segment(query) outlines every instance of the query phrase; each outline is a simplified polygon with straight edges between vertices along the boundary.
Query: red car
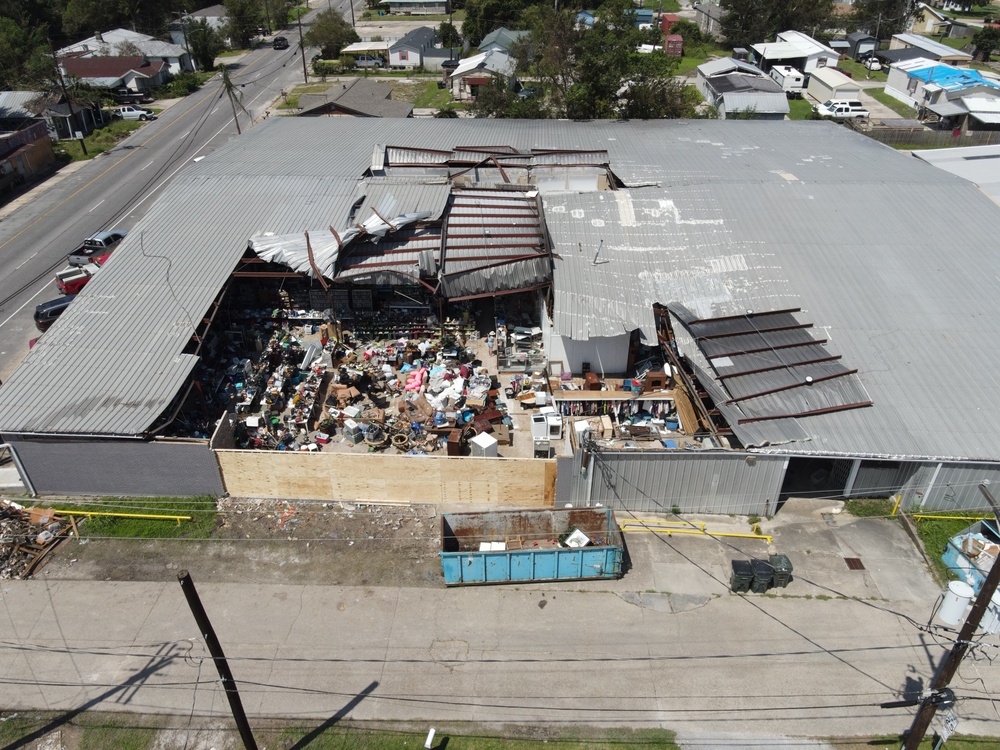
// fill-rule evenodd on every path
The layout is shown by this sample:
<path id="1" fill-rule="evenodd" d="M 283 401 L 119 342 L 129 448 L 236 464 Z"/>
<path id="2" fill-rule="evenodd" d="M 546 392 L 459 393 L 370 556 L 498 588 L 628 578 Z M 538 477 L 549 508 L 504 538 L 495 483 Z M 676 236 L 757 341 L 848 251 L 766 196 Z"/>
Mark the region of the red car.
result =
<path id="1" fill-rule="evenodd" d="M 106 253 L 92 259 L 89 263 L 79 266 L 69 266 L 56 274 L 57 286 L 62 294 L 71 295 L 78 294 L 109 257 L 111 253 Z"/>

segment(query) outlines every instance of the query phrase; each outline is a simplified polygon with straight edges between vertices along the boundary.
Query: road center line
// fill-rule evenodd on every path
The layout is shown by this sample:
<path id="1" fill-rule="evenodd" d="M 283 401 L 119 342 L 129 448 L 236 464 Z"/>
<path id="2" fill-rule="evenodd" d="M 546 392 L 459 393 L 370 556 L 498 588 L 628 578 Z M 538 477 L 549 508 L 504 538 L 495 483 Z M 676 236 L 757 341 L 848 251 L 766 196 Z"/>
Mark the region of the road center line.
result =
<path id="1" fill-rule="evenodd" d="M 148 163 L 140 169 L 140 171 L 144 170 L 154 163 L 155 162 L 151 161 Z"/>
<path id="2" fill-rule="evenodd" d="M 96 204 L 90 209 L 89 208 L 88 212 L 92 212 L 94 210 L 106 201 L 106 199 L 102 199 L 101 201 Z"/>

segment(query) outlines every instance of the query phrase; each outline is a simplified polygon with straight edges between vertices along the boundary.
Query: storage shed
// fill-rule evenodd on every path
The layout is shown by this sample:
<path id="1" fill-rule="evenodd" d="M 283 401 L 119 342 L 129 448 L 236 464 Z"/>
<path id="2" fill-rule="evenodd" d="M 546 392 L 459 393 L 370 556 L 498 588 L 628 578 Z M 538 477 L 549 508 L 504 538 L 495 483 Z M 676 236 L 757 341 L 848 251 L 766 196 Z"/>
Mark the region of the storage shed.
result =
<path id="1" fill-rule="evenodd" d="M 858 31 L 847 34 L 846 39 L 849 44 L 849 48 L 848 53 L 852 59 L 858 60 L 879 49 L 879 45 L 878 40 L 873 36 L 864 32 Z"/>
<path id="2" fill-rule="evenodd" d="M 857 83 L 840 72 L 830 68 L 820 68 L 813 71 L 808 84 L 807 93 L 818 101 L 823 102 L 832 99 L 847 99 L 856 100 L 860 98 L 861 86 Z"/>
<path id="3" fill-rule="evenodd" d="M 679 57 L 683 56 L 683 46 L 684 40 L 682 35 L 676 34 L 667 34 L 665 37 L 665 44 L 664 48 L 665 52 L 668 56 Z"/>

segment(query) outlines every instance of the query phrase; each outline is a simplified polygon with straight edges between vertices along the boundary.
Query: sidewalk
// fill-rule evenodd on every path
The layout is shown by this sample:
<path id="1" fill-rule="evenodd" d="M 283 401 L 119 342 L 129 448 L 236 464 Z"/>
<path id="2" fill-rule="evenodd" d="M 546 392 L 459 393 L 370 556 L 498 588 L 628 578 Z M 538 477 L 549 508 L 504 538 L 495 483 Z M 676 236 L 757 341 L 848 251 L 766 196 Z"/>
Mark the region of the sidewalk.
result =
<path id="1" fill-rule="evenodd" d="M 753 539 L 734 539 L 736 550 L 710 538 L 627 534 L 633 568 L 620 580 L 450 589 L 303 585 L 261 582 L 209 583 L 230 575 L 250 549 L 238 543 L 184 542 L 168 573 L 188 566 L 223 645 L 250 715 L 327 719 L 349 704 L 350 719 L 540 723 L 553 721 L 677 729 L 696 746 L 782 746 L 777 738 L 878 735 L 906 729 L 911 709 L 881 710 L 879 702 L 919 693 L 943 653 L 941 645 L 910 622 L 926 622 L 939 589 L 928 577 L 921 558 L 896 522 L 836 515 L 836 503 L 792 501 L 763 529 L 795 564 L 796 581 L 769 594 L 738 596 L 728 592 L 729 559 L 766 553 L 766 544 Z M 225 701 L 177 582 L 71 581 L 76 542 L 69 542 L 37 580 L 2 582 L 7 639 L 30 647 L 0 649 L 0 666 L 11 679 L 0 686 L 0 702 L 8 708 L 66 710 L 83 705 L 109 710 L 226 716 Z M 309 559 L 317 542 L 268 546 L 275 581 Z M 960 703 L 962 734 L 995 733 L 995 715 L 988 701 Z M 988 691 L 1000 690 L 997 677 L 970 664 L 962 669 L 965 679 L 985 678 Z M 745 519 L 706 517 L 712 529 L 748 529 Z M 860 557 L 866 570 L 849 570 L 843 557 Z"/>

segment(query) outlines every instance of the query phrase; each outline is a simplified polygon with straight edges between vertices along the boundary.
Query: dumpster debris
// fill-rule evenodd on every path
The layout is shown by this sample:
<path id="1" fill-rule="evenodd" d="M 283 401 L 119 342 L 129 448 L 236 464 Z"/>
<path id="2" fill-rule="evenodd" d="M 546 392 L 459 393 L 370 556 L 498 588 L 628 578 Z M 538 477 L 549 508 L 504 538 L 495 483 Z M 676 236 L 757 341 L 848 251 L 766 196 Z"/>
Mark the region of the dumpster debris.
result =
<path id="1" fill-rule="evenodd" d="M 14 502 L 0 500 L 0 580 L 29 578 L 40 566 L 45 557 L 75 529 L 68 519 L 58 516 L 51 509 L 33 508 L 27 509 Z"/>

